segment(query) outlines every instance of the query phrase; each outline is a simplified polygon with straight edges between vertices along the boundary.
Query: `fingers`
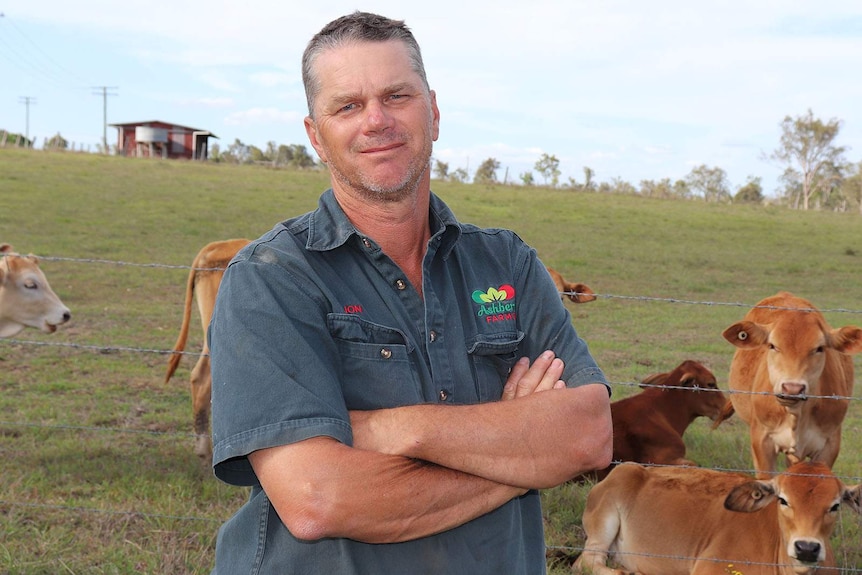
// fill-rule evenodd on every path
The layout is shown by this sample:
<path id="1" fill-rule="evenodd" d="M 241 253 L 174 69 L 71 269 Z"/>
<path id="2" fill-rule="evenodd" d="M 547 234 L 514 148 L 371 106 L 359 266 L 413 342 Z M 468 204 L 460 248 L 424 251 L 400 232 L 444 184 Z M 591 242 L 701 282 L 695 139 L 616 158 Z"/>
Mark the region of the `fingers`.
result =
<path id="1" fill-rule="evenodd" d="M 524 396 L 538 392 L 565 387 L 565 382 L 560 379 L 564 368 L 564 362 L 555 356 L 553 352 L 549 350 L 541 354 L 530 366 L 528 358 L 521 358 L 512 369 L 503 390 L 502 399 L 511 399 Z"/>
<path id="2" fill-rule="evenodd" d="M 501 399 L 506 400 L 513 399 L 516 395 L 516 391 L 518 382 L 527 372 L 530 366 L 528 357 L 522 357 L 515 364 L 510 371 L 509 376 L 504 386 Z"/>

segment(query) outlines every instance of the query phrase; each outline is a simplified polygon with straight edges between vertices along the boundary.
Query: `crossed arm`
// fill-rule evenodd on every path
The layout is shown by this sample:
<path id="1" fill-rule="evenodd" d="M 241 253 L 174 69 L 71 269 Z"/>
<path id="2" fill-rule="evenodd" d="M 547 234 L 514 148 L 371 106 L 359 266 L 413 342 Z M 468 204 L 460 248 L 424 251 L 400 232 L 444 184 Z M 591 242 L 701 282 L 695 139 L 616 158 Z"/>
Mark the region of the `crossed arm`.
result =
<path id="1" fill-rule="evenodd" d="M 280 517 L 293 535 L 301 539 L 344 537 L 371 543 L 400 542 L 448 530 L 493 510 L 530 489 L 554 486 L 588 470 L 606 467 L 610 463 L 612 430 L 607 389 L 599 384 L 569 389 L 559 380 L 564 364 L 548 351 L 532 364 L 523 359 L 514 366 L 499 402 L 459 406 L 419 405 L 373 411 L 351 412 L 355 446 L 351 447 L 324 436 L 253 452 L 248 459 Z"/>

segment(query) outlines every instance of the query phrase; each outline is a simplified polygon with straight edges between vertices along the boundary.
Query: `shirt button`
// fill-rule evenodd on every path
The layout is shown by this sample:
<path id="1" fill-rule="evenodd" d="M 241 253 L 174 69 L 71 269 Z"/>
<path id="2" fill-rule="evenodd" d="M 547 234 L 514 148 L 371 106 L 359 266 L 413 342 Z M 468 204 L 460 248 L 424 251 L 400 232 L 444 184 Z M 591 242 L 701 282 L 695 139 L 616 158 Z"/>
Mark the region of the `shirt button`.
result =
<path id="1" fill-rule="evenodd" d="M 397 280 L 396 280 L 395 284 L 398 290 L 402 290 L 406 289 L 407 285 L 405 281 L 403 279 L 399 279 Z"/>
<path id="2" fill-rule="evenodd" d="M 380 352 L 382 358 L 387 359 L 391 358 L 392 354 L 391 350 L 386 348 L 382 348 Z"/>
<path id="3" fill-rule="evenodd" d="M 436 331 L 432 330 L 429 334 L 430 341 L 433 342 L 436 340 L 437 336 L 437 335 Z"/>
<path id="4" fill-rule="evenodd" d="M 367 238 L 363 238 L 362 241 L 364 245 L 367 249 L 370 249 L 371 247 L 371 243 Z"/>
<path id="5" fill-rule="evenodd" d="M 448 391 L 444 389 L 439 391 L 439 397 L 440 401 L 445 401 L 448 399 L 449 395 Z"/>

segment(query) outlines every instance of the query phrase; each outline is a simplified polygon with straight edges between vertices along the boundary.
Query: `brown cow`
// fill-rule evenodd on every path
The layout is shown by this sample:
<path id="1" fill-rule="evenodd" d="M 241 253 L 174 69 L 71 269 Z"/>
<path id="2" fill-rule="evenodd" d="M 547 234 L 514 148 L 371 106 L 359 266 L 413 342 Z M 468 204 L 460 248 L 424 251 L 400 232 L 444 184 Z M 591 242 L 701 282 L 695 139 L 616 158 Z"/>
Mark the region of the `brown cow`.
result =
<path id="1" fill-rule="evenodd" d="M 724 394 L 718 388 L 715 377 L 709 369 L 696 361 L 685 360 L 669 373 L 659 373 L 651 375 L 642 380 L 641 387 L 647 387 L 643 392 L 611 403 L 611 410 L 613 425 L 613 462 L 628 461 L 666 465 L 697 465 L 685 458 L 686 450 L 683 435 L 688 426 L 698 417 L 705 416 L 715 421 L 726 402 Z M 612 465 L 587 476 L 600 481 L 610 472 Z"/>
<path id="2" fill-rule="evenodd" d="M 206 332 L 210 323 L 219 286 L 226 266 L 241 248 L 251 242 L 247 239 L 233 239 L 212 242 L 203 247 L 195 257 L 187 281 L 183 319 L 180 332 L 173 349 L 167 370 L 165 382 L 169 381 L 179 365 L 189 332 L 193 298 L 196 298 L 203 329 L 203 347 L 199 358 L 191 373 L 191 388 L 194 428 L 197 438 L 195 452 L 205 463 L 212 458 L 212 445 L 209 430 L 211 391 L 211 376 L 207 338 Z"/>
<path id="3" fill-rule="evenodd" d="M 725 575 L 729 573 L 749 575 L 804 575 L 837 571 L 830 542 L 840 503 L 845 503 L 858 513 L 862 513 L 862 485 L 848 487 L 820 462 L 801 462 L 769 480 L 756 480 L 745 475 L 700 468 L 648 468 L 631 462 L 617 466 L 606 479 L 594 486 L 588 496 L 582 522 L 587 536 L 584 551 L 574 564 L 573 570 L 594 575 Z M 613 569 L 605 566 L 610 553 L 623 569 Z"/>
<path id="4" fill-rule="evenodd" d="M 70 311 L 51 288 L 46 277 L 40 268 L 38 257 L 31 255 L 23 256 L 14 252 L 12 246 L 4 243 L 0 245 L 0 337 L 13 337 L 28 326 L 48 333 L 54 333 L 58 326 L 69 321 L 71 317 Z"/>
<path id="5" fill-rule="evenodd" d="M 582 283 L 572 283 L 565 280 L 560 273 L 548 266 L 547 270 L 554 282 L 559 292 L 561 292 L 561 298 L 568 297 L 574 303 L 586 303 L 597 299 L 593 291 L 589 287 Z"/>
<path id="6" fill-rule="evenodd" d="M 777 453 L 784 453 L 789 463 L 809 458 L 832 467 L 839 453 L 842 425 L 853 390 L 853 363 L 850 354 L 862 351 L 862 329 L 851 325 L 833 330 L 810 302 L 786 292 L 761 300 L 743 319 L 723 331 L 723 337 L 736 347 L 730 370 L 729 387 L 732 392 L 726 414 L 735 412 L 749 424 L 752 456 L 759 477 L 764 478 L 777 469 Z"/>

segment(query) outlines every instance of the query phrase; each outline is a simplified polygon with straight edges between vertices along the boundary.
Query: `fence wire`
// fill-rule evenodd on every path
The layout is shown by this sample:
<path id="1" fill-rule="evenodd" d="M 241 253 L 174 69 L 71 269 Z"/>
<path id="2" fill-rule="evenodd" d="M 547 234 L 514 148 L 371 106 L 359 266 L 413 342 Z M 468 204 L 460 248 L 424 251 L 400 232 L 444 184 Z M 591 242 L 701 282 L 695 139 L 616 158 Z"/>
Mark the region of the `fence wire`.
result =
<path id="1" fill-rule="evenodd" d="M 0 507 L 14 507 L 54 511 L 72 514 L 82 513 L 219 524 L 224 520 L 204 517 L 160 514 L 131 510 L 106 509 L 90 507 L 57 505 L 0 499 Z M 719 307 L 760 308 L 809 312 L 862 314 L 862 310 L 843 308 L 822 309 L 767 306 L 737 302 L 686 300 L 681 298 L 591 293 L 598 299 Z M 197 435 L 191 432 L 159 431 L 149 429 L 68 424 L 51 424 L 22 421 L 0 420 L 0 427 L 36 428 L 59 432 L 138 434 L 186 439 L 193 438 Z M 114 346 L 8 338 L 0 338 L 0 346 L 33 346 L 67 348 L 100 353 L 119 353 L 170 355 L 176 354 L 193 357 L 201 357 L 206 353 L 123 346 Z M 157 263 L 145 263 L 89 258 L 79 258 L 31 254 L 43 261 L 63 262 L 191 271 L 223 271 L 224 268 L 205 268 Z M 741 560 L 737 558 L 718 559 L 707 560 L 737 568 L 751 566 L 785 568 L 790 569 L 791 565 Z M 692 390 L 688 387 L 644 383 L 635 381 L 610 382 L 611 386 Z M 547 545 L 549 555 L 554 553 L 573 557 L 588 549 L 582 547 L 575 547 Z M 768 392 L 742 391 L 699 388 L 698 392 L 717 392 L 726 394 L 775 395 Z M 688 556 L 638 553 L 628 555 L 686 561 L 696 559 Z M 859 401 L 860 397 L 834 395 L 806 395 L 807 399 L 819 399 Z M 724 467 L 707 467 L 722 472 L 753 474 L 756 470 Z M 849 485 L 862 481 L 862 476 L 835 476 Z M 843 573 L 859 573 L 859 568 L 850 567 L 846 568 L 832 568 L 830 572 Z M 642 464 L 646 467 L 686 467 L 679 465 Z M 25 254 L 5 253 L 1 257 L 26 257 Z M 621 557 L 622 552 L 610 553 L 609 557 Z M 580 293 L 564 291 L 560 295 L 577 295 Z"/>

